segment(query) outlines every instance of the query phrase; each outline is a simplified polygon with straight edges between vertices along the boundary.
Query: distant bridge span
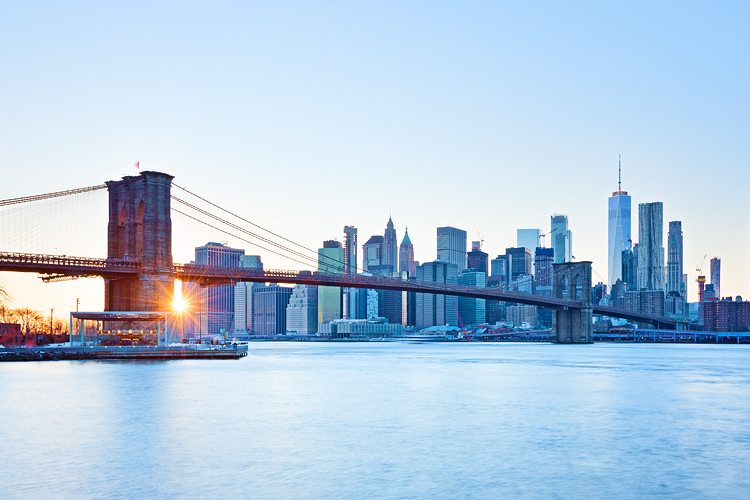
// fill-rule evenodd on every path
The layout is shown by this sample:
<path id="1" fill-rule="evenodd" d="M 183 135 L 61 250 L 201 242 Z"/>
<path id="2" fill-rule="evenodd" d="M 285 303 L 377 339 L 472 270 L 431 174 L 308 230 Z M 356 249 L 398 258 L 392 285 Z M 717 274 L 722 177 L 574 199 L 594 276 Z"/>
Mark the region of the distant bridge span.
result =
<path id="1" fill-rule="evenodd" d="M 191 264 L 175 264 L 170 268 L 145 270 L 139 261 L 91 258 L 51 255 L 0 252 L 0 271 L 28 272 L 41 274 L 45 282 L 74 279 L 80 277 L 100 277 L 112 279 L 136 277 L 144 273 L 166 276 L 185 282 L 194 282 L 204 286 L 232 285 L 241 282 L 265 282 L 371 289 L 378 289 L 468 297 L 531 305 L 552 309 L 581 308 L 581 302 L 520 292 L 507 291 L 495 288 L 468 287 L 459 285 L 399 279 L 379 276 L 349 275 L 311 271 L 271 270 L 230 267 L 207 266 Z M 675 319 L 607 306 L 593 305 L 593 313 L 644 323 L 650 323 L 660 327 L 676 327 Z"/>

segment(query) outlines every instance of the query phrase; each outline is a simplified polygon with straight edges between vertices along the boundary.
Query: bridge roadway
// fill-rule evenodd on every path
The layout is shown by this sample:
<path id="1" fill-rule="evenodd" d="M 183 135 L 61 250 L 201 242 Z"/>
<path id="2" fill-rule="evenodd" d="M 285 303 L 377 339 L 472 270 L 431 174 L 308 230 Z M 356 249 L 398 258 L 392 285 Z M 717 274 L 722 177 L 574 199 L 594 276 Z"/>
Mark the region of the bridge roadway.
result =
<path id="1" fill-rule="evenodd" d="M 184 282 L 195 282 L 203 286 L 231 285 L 240 282 L 264 282 L 388 290 L 451 295 L 532 305 L 553 309 L 570 308 L 576 309 L 581 307 L 580 302 L 519 292 L 514 292 L 493 288 L 468 287 L 458 285 L 409 280 L 377 276 L 349 275 L 308 271 L 270 270 L 245 268 L 206 266 L 190 264 L 176 264 L 170 269 L 156 270 L 156 274 L 170 275 Z M 0 271 L 31 272 L 42 274 L 44 282 L 83 277 L 134 277 L 145 271 L 138 261 L 118 260 L 50 255 L 0 252 Z M 658 327 L 676 327 L 675 319 L 607 306 L 594 305 L 593 313 L 644 323 L 651 323 Z"/>

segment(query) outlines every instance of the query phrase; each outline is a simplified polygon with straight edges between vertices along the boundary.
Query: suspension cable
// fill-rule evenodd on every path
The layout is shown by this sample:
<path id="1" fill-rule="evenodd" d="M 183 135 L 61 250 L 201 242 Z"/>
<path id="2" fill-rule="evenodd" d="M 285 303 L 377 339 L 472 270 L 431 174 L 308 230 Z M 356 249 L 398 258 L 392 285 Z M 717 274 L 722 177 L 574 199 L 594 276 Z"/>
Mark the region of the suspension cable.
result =
<path id="1" fill-rule="evenodd" d="M 248 243 L 261 249 L 301 264 L 306 266 L 310 263 L 300 261 L 294 258 L 289 256 L 264 247 L 256 243 L 238 236 L 220 228 L 209 223 L 187 214 L 175 208 L 170 209 L 175 212 L 207 226 L 211 228 L 219 231 L 229 236 L 236 238 L 241 241 Z"/>
<path id="2" fill-rule="evenodd" d="M 48 199 L 61 197 L 99 190 L 107 188 L 106 184 L 99 185 L 49 193 L 24 197 L 7 199 L 5 200 L 0 200 L 0 207 L 37 201 Z"/>
<path id="3" fill-rule="evenodd" d="M 265 243 L 273 246 L 302 258 L 309 260 L 314 263 L 317 263 L 317 260 L 310 256 L 284 246 L 279 243 L 273 241 L 258 235 L 219 217 L 174 196 L 172 196 L 172 199 L 194 210 L 234 229 L 244 233 Z"/>
<path id="4" fill-rule="evenodd" d="M 240 216 L 224 208 L 173 182 L 172 185 L 182 190 L 208 204 L 257 228 L 296 246 L 315 254 L 319 258 L 314 259 L 282 245 L 274 243 L 269 240 L 245 230 L 239 229 L 250 235 L 301 257 L 309 259 L 319 264 L 318 260 L 321 257 L 329 261 L 339 264 L 344 264 L 333 258 L 320 253 L 301 244 L 297 243 Z M 215 219 L 223 222 L 228 225 L 233 225 L 225 221 L 185 202 L 173 196 L 172 198 L 197 210 Z M 350 264 L 349 269 L 354 271 L 355 274 L 362 270 L 355 265 Z"/>

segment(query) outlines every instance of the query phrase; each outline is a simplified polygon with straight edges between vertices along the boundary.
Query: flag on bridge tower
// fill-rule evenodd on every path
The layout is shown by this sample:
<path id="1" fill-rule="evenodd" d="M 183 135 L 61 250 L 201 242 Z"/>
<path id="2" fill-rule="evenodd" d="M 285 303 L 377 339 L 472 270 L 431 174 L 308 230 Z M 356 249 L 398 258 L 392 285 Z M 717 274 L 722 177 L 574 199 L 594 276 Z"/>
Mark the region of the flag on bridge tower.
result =
<path id="1" fill-rule="evenodd" d="M 139 168 L 139 161 L 138 161 L 135 163 L 135 166 L 138 170 Z"/>

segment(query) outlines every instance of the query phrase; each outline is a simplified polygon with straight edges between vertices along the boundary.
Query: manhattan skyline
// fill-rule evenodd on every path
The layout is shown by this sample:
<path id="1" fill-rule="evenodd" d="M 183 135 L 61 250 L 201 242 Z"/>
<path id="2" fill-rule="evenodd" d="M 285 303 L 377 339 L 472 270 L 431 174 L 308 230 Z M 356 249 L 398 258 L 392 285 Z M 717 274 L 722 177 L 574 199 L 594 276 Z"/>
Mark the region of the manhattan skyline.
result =
<path id="1" fill-rule="evenodd" d="M 2 199 L 91 185 L 137 173 L 132 164 L 176 175 L 175 182 L 313 249 L 331 237 L 343 242 L 343 225 L 357 226 L 361 243 L 381 232 L 391 214 L 400 241 L 407 225 L 417 261 L 430 263 L 436 256 L 435 228 L 449 225 L 466 231 L 468 241 L 484 236 L 484 251 L 494 256 L 515 245 L 517 228 L 548 229 L 551 214 L 567 214 L 576 260 L 592 260 L 602 282 L 607 275 L 607 199 L 617 187 L 617 155 L 622 153 L 623 187 L 633 203 L 663 202 L 664 222 L 682 220 L 688 298 L 696 301 L 695 268 L 706 254 L 722 258 L 722 295 L 750 294 L 747 223 L 732 215 L 750 210 L 744 191 L 747 163 L 743 146 L 748 128 L 746 33 L 741 26 L 749 7 L 739 3 L 709 12 L 683 5 L 678 13 L 645 4 L 617 7 L 548 6 L 544 11 L 525 6 L 394 4 L 354 7 L 323 5 L 231 6 L 204 12 L 201 7 L 139 7 L 120 13 L 116 7 L 61 7 L 41 13 L 19 4 L 8 8 L 2 24 L 3 60 L 13 78 L 0 83 L 6 102 L 0 125 L 4 146 Z M 69 311 L 81 295 L 86 309 L 101 309 L 102 284 L 94 280 L 44 285 L 34 275 L 0 275 L 19 305 Z M 229 245 L 262 255 L 267 267 L 296 269 L 302 267 L 231 240 Z M 176 262 L 208 240 L 173 250 Z"/>

